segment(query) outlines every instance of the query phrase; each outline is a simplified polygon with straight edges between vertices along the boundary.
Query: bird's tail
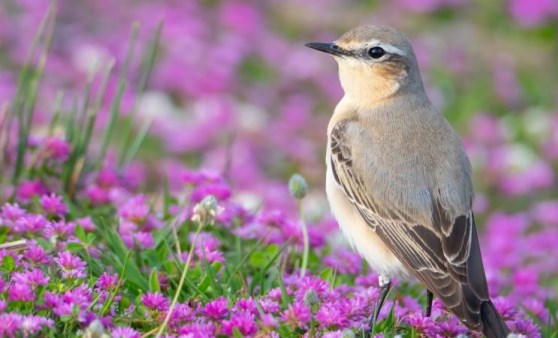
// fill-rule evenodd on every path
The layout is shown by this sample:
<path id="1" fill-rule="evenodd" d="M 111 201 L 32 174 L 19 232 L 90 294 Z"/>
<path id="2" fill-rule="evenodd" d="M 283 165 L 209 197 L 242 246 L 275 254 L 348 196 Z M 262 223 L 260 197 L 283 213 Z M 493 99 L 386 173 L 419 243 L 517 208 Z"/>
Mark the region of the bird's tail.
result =
<path id="1" fill-rule="evenodd" d="M 483 323 L 483 331 L 484 335 L 488 338 L 506 338 L 510 331 L 502 317 L 500 316 L 492 302 L 490 301 L 483 302 L 481 306 L 481 319 Z"/>

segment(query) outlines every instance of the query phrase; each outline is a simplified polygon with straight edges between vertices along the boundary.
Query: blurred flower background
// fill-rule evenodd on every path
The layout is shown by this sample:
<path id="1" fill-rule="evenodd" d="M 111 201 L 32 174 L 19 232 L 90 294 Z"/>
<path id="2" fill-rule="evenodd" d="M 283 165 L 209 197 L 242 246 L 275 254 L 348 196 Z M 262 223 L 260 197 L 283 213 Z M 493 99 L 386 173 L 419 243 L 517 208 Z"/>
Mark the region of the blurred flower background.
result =
<path id="1" fill-rule="evenodd" d="M 31 242 L 23 251 L 1 250 L 0 307 L 0 335 L 48 333 L 74 334 L 97 329 L 119 337 L 139 337 L 140 333 L 201 336 L 258 335 L 349 337 L 363 328 L 378 290 L 375 276 L 341 240 L 328 208 L 324 193 L 326 124 L 341 93 L 334 60 L 303 47 L 308 41 L 330 41 L 359 24 L 382 24 L 396 27 L 412 39 L 430 98 L 462 136 L 474 168 L 475 210 L 491 292 L 514 331 L 529 336 L 549 336 L 556 326 L 555 293 L 558 286 L 558 131 L 558 2 L 551 0 L 406 0 L 386 1 L 302 0 L 110 1 L 102 0 L 62 1 L 6 0 L 0 8 L 0 243 L 25 238 Z M 383 312 L 381 332 L 449 336 L 467 331 L 436 303 L 434 318 L 423 318 L 419 309 L 425 298 L 419 285 L 402 283 Z M 297 172 L 309 182 L 302 195 L 290 196 L 287 182 Z M 196 232 L 197 223 L 207 228 Z M 185 287 L 179 280 L 184 271 Z M 207 203 L 209 194 L 217 200 Z"/>

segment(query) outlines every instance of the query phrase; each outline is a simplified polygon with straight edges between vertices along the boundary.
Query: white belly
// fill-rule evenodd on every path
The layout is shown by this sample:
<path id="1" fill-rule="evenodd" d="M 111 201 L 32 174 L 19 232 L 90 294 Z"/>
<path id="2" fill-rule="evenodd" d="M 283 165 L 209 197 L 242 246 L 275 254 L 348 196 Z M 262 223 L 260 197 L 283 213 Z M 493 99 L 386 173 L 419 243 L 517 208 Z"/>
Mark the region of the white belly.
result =
<path id="1" fill-rule="evenodd" d="M 349 200 L 335 180 L 328 162 L 326 182 L 326 191 L 331 209 L 344 235 L 350 244 L 368 263 L 376 273 L 390 277 L 407 276 L 406 270 L 400 261 L 395 257 L 391 251 L 378 236 L 366 223 L 362 218 L 357 210 Z"/>

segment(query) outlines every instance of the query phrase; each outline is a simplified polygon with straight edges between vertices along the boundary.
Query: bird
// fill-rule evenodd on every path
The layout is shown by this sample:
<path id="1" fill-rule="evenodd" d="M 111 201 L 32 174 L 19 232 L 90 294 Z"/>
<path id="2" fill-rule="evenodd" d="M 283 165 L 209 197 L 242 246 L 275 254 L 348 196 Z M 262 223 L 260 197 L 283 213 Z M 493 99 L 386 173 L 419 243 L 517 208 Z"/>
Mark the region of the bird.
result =
<path id="1" fill-rule="evenodd" d="M 394 28 L 377 25 L 364 25 L 352 29 L 331 43 L 306 43 L 307 47 L 332 55 L 338 64 L 340 82 L 344 94 L 335 108 L 327 128 L 326 173 L 326 194 L 333 214 L 348 241 L 378 274 L 380 293 L 371 316 L 367 335 L 373 332 L 379 312 L 390 289 L 392 278 L 414 278 L 426 286 L 427 303 L 425 315 L 430 316 L 433 296 L 437 297 L 469 330 L 481 332 L 488 338 L 506 337 L 510 330 L 490 299 L 472 207 L 473 191 L 470 162 L 459 137 L 444 117 L 432 104 L 425 91 L 415 54 L 409 39 Z"/>

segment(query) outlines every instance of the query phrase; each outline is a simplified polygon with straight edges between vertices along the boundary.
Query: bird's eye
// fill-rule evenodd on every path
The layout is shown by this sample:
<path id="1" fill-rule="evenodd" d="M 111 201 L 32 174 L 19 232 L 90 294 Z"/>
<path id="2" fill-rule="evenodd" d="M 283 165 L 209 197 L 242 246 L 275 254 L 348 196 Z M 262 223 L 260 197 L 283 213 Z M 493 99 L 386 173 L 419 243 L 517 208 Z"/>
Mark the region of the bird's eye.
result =
<path id="1" fill-rule="evenodd" d="M 373 47 L 368 50 L 368 54 L 374 59 L 377 59 L 382 57 L 385 53 L 384 49 L 380 47 Z"/>

